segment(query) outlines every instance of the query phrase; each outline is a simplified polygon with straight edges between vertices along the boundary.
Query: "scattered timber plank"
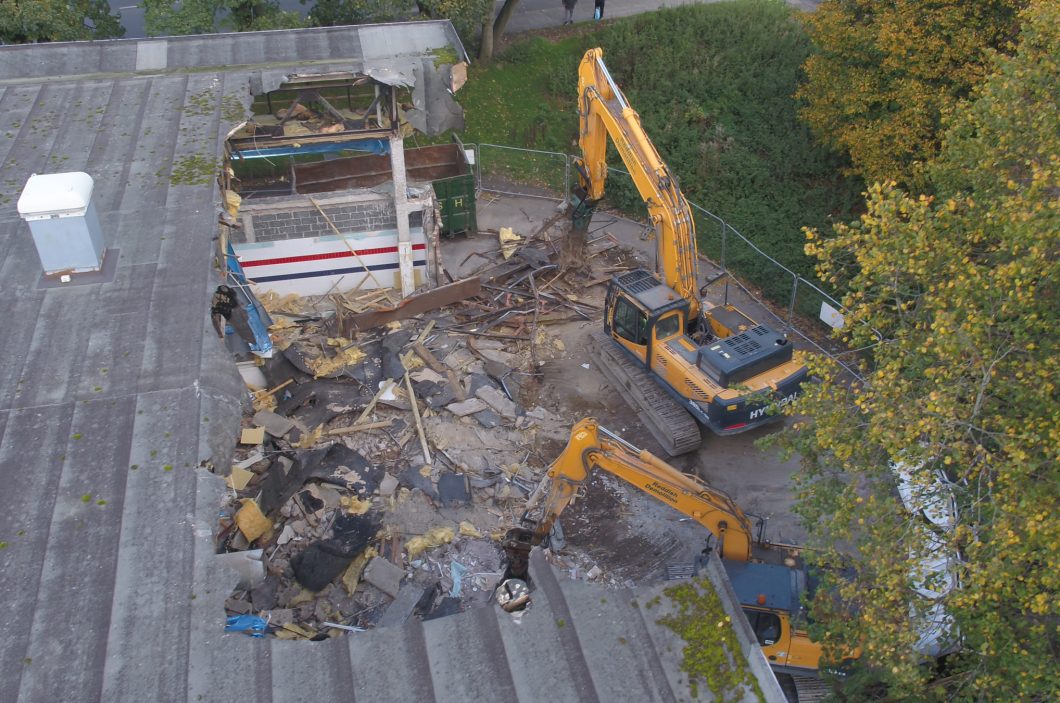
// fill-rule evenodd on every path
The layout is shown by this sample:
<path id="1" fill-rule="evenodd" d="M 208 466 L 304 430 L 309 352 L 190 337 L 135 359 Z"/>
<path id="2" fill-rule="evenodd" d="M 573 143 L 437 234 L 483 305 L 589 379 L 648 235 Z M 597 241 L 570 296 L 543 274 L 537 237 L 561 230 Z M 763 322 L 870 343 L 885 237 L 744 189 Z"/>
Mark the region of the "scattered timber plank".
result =
<path id="1" fill-rule="evenodd" d="M 443 364 L 434 356 L 432 352 L 419 343 L 414 343 L 412 348 L 416 353 L 427 365 L 430 369 L 438 373 L 443 374 L 447 371 L 447 367 Z"/>
<path id="2" fill-rule="evenodd" d="M 345 235 L 339 230 L 331 219 L 312 196 L 307 196 L 309 200 L 323 218 L 348 249 L 358 264 L 363 267 L 368 277 L 372 279 L 375 283 L 377 288 L 383 289 L 383 284 L 379 282 L 370 268 L 363 261 L 356 250 L 350 243 Z"/>
<path id="3" fill-rule="evenodd" d="M 457 398 L 458 401 L 463 401 L 467 399 L 467 395 L 463 386 L 459 381 L 454 370 L 448 368 L 445 373 L 447 377 L 449 386 L 452 391 Z"/>
<path id="4" fill-rule="evenodd" d="M 362 424 L 346 427 L 328 430 L 326 434 L 330 436 L 340 436 L 373 429 L 377 429 L 389 427 L 393 424 L 392 420 L 381 421 Z"/>
<path id="5" fill-rule="evenodd" d="M 436 325 L 436 321 L 432 319 L 429 321 L 415 341 L 416 344 L 422 344 L 427 338 L 430 333 Z"/>
<path id="6" fill-rule="evenodd" d="M 427 466 L 431 464 L 431 458 L 416 398 L 409 374 L 406 370 L 404 378 L 415 423 L 421 446 Z"/>

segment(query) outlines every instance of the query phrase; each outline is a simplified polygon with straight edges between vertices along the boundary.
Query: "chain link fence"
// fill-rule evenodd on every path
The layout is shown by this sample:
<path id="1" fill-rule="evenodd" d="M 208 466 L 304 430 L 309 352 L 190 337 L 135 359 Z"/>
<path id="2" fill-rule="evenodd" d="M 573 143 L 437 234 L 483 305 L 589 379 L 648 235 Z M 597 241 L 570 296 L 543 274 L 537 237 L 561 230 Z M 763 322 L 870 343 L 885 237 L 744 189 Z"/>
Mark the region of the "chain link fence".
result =
<path id="1" fill-rule="evenodd" d="M 719 266 L 729 283 L 734 284 L 763 307 L 776 323 L 837 363 L 854 378 L 865 381 L 854 366 L 838 357 L 840 353 L 825 347 L 817 340 L 828 336 L 829 328 L 842 325 L 846 310 L 840 303 L 814 283 L 779 262 L 718 216 L 689 200 L 696 223 L 699 249 Z M 479 191 L 560 200 L 569 198 L 574 158 L 566 154 L 489 144 L 465 145 L 475 149 L 476 185 Z M 735 274 L 748 270 L 766 271 L 759 282 L 761 293 L 750 290 Z M 609 173 L 630 176 L 623 170 L 609 167 Z M 774 311 L 773 306 L 783 307 L 783 315 Z"/>
<path id="2" fill-rule="evenodd" d="M 475 147 L 476 159 L 476 184 L 480 190 L 496 193 L 556 199 L 556 193 L 569 194 L 571 185 L 571 159 L 567 154 L 488 144 L 466 145 Z"/>

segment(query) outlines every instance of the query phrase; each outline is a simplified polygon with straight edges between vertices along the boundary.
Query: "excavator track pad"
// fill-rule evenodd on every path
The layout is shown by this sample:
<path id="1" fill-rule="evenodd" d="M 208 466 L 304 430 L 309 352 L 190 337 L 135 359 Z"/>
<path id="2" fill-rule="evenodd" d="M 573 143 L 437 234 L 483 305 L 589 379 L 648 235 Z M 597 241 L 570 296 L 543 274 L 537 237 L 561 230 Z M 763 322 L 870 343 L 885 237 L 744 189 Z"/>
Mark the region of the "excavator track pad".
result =
<path id="1" fill-rule="evenodd" d="M 695 419 L 660 387 L 650 374 L 629 358 L 604 331 L 596 331 L 589 336 L 588 347 L 605 376 L 625 399 L 669 456 L 678 456 L 698 449 L 702 440 L 699 426 Z"/>

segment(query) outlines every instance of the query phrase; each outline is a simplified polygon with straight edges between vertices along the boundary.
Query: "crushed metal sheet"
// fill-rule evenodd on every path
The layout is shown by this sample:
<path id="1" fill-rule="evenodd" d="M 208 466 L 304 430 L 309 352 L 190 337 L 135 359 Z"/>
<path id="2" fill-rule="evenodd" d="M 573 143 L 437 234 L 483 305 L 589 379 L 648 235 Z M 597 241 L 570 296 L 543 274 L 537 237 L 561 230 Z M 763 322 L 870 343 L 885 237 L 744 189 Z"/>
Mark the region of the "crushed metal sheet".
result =
<path id="1" fill-rule="evenodd" d="M 386 66 L 382 67 L 368 68 L 364 71 L 366 75 L 380 83 L 394 87 L 411 87 L 416 84 L 416 80 L 411 71 L 405 72 Z"/>

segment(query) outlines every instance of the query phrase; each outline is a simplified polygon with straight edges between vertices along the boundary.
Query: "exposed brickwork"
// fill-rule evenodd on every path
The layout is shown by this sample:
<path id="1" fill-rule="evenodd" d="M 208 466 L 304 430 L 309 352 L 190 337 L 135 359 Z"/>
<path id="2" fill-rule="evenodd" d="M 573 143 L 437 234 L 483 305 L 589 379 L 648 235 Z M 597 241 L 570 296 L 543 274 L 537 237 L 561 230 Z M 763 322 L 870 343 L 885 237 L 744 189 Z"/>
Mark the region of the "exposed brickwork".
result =
<path id="1" fill-rule="evenodd" d="M 252 214 L 255 240 L 260 242 L 287 239 L 324 236 L 334 234 L 326 219 L 314 208 L 306 209 L 300 208 L 282 212 Z M 396 228 L 395 210 L 389 198 L 376 202 L 336 205 L 322 205 L 323 210 L 338 229 L 344 232 L 358 232 L 391 229 Z"/>
<path id="2" fill-rule="evenodd" d="M 245 202 L 240 214 L 245 223 L 249 222 L 255 242 L 263 242 L 334 235 L 334 232 L 319 211 L 301 195 L 258 198 Z M 394 204 L 390 196 L 357 194 L 337 201 L 334 195 L 315 196 L 318 203 L 337 228 L 344 233 L 352 233 L 396 229 L 397 225 Z M 409 216 L 410 227 L 422 227 L 424 217 L 421 209 L 413 209 Z"/>

